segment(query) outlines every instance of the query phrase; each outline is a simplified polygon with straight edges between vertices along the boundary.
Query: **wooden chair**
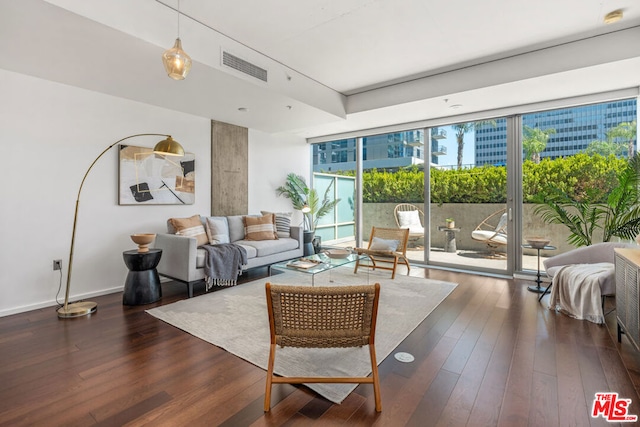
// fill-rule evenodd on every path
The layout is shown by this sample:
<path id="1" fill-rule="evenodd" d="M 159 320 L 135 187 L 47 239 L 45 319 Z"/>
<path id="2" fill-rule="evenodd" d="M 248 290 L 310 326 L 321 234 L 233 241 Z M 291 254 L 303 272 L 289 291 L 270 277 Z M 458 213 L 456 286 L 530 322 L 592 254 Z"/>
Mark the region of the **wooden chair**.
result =
<path id="1" fill-rule="evenodd" d="M 406 252 L 409 235 L 409 229 L 405 228 L 386 228 L 372 227 L 372 229 L 367 248 L 355 248 L 356 252 L 361 255 L 367 255 L 370 261 L 370 264 L 361 264 L 359 258 L 356 262 L 354 272 L 355 274 L 361 266 L 374 269 L 388 270 L 392 271 L 391 279 L 394 279 L 398 263 L 405 264 L 409 273 L 410 267 Z M 391 266 L 386 265 L 391 263 Z"/>
<path id="2" fill-rule="evenodd" d="M 365 383 L 373 385 L 376 412 L 381 412 L 380 389 L 374 342 L 380 285 L 315 287 L 282 285 L 266 283 L 266 292 L 270 331 L 270 348 L 264 406 L 264 412 L 270 412 L 271 390 L 273 383 L 299 384 L 304 383 Z M 306 348 L 360 347 L 368 344 L 372 371 L 372 377 L 277 377 L 273 372 L 277 345 Z"/>
<path id="3" fill-rule="evenodd" d="M 394 215 L 398 228 L 409 228 L 409 241 L 414 242 L 424 237 L 424 214 L 422 210 L 413 204 L 405 203 L 400 203 L 394 209 Z"/>

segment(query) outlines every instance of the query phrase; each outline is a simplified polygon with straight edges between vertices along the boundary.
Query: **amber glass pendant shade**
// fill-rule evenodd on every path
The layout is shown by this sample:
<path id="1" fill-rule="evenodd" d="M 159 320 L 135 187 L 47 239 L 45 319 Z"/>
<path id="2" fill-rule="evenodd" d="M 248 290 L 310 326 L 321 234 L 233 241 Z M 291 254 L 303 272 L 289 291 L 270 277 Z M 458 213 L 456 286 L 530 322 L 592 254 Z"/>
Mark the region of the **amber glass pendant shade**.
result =
<path id="1" fill-rule="evenodd" d="M 177 38 L 173 47 L 165 51 L 162 58 L 165 69 L 169 77 L 176 80 L 183 80 L 187 75 L 191 69 L 192 61 L 190 57 L 182 48 L 181 42 L 180 38 Z"/>

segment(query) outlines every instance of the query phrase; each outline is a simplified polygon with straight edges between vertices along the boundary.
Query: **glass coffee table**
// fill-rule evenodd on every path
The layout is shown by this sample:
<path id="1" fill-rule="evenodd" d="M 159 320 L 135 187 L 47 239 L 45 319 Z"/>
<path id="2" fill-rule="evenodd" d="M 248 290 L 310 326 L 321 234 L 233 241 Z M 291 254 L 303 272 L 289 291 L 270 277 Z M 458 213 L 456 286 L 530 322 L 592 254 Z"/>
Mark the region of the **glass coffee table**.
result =
<path id="1" fill-rule="evenodd" d="M 312 255 L 271 265 L 271 268 L 275 268 L 282 271 L 293 271 L 311 275 L 312 285 L 314 285 L 315 275 L 326 271 L 330 271 L 335 268 L 347 265 L 354 262 L 359 259 L 366 259 L 367 255 L 351 254 L 343 258 L 332 258 L 323 253 Z M 330 277 L 330 282 L 332 282 Z"/>

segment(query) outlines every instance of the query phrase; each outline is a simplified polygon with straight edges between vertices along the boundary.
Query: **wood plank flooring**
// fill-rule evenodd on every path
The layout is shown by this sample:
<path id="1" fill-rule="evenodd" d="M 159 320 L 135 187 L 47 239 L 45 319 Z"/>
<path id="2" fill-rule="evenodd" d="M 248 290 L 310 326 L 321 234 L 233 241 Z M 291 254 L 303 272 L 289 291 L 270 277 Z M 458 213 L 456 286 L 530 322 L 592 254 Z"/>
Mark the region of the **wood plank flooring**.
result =
<path id="1" fill-rule="evenodd" d="M 371 386 L 361 385 L 341 405 L 333 405 L 302 386 L 274 385 L 271 413 L 263 413 L 265 372 L 243 360 L 148 315 L 145 309 L 186 298 L 186 286 L 172 282 L 163 284 L 163 298 L 159 303 L 134 307 L 123 306 L 121 293 L 96 298 L 99 311 L 90 317 L 60 320 L 51 308 L 0 318 L 0 426 L 158 426 L 304 426 L 308 425 L 445 426 L 601 426 L 613 424 L 589 416 L 595 392 L 614 391 L 631 400 L 630 414 L 640 415 L 640 356 L 624 336 L 620 345 L 616 340 L 615 314 L 608 315 L 606 327 L 575 320 L 548 310 L 526 287 L 532 282 L 502 279 L 412 267 L 411 275 L 460 283 L 456 290 L 427 317 L 396 349 L 414 354 L 414 363 L 401 363 L 390 356 L 380 364 L 383 412 L 375 413 Z M 256 270 L 242 276 L 242 281 L 266 277 L 266 270 Z M 203 294 L 203 286 L 196 286 L 196 294 Z"/>

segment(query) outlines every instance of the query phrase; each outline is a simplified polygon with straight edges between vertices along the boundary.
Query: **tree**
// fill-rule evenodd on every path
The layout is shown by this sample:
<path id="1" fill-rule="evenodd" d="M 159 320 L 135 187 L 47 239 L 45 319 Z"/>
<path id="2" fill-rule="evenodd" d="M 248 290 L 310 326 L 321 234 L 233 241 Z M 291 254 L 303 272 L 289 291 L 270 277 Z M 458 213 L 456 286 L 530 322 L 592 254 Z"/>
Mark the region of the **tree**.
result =
<path id="1" fill-rule="evenodd" d="M 536 163 L 540 163 L 540 155 L 545 149 L 550 135 L 556 133 L 556 129 L 552 128 L 543 130 L 538 128 L 532 128 L 525 125 L 523 131 L 524 135 L 523 142 L 524 156 L 525 160 L 529 159 Z"/>
<path id="2" fill-rule="evenodd" d="M 616 157 L 620 157 L 627 148 L 622 144 L 609 141 L 603 141 L 595 140 L 590 143 L 586 148 L 585 153 L 591 156 L 595 154 L 599 154 L 605 157 L 612 155 Z"/>
<path id="3" fill-rule="evenodd" d="M 462 168 L 463 153 L 464 145 L 464 135 L 467 133 L 472 131 L 481 126 L 486 125 L 496 126 L 496 120 L 490 120 L 486 121 L 469 122 L 458 124 L 452 125 L 452 128 L 456 131 L 457 151 L 457 168 L 460 169 Z"/>
<path id="4" fill-rule="evenodd" d="M 620 142 L 627 143 L 627 148 L 628 158 L 630 159 L 634 156 L 635 152 L 634 145 L 636 139 L 637 133 L 637 121 L 635 120 L 632 122 L 623 122 L 614 127 L 610 129 L 606 132 L 607 140 L 611 142 L 618 142 L 615 140 L 623 140 Z"/>

